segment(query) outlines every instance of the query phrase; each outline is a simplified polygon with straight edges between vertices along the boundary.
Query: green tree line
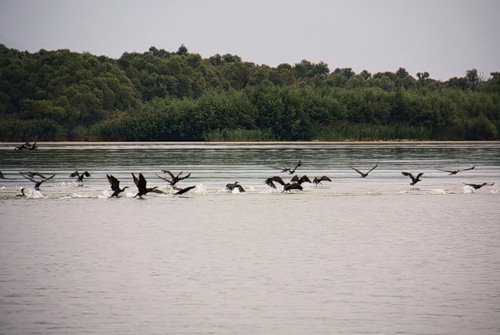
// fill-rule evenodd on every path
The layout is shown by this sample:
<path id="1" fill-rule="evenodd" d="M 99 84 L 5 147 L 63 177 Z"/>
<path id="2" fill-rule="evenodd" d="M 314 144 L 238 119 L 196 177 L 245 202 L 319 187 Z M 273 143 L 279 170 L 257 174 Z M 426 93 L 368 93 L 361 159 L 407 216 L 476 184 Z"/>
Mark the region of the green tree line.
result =
<path id="1" fill-rule="evenodd" d="M 204 59 L 198 54 L 189 53 L 183 44 L 175 53 L 152 47 L 145 53 L 125 53 L 118 59 L 66 50 L 27 52 L 0 46 L 0 141 L 45 140 L 162 141 L 369 140 L 413 139 L 418 140 L 494 140 L 500 138 L 500 72 L 493 72 L 486 80 L 474 69 L 466 70 L 463 77 L 440 81 L 432 79 L 428 72 L 418 72 L 414 78 L 403 67 L 391 72 L 372 74 L 365 70 L 357 74 L 349 68 L 337 68 L 331 71 L 326 63 L 314 63 L 304 60 L 294 65 L 284 64 L 274 67 L 246 62 L 236 55 L 217 55 Z"/>

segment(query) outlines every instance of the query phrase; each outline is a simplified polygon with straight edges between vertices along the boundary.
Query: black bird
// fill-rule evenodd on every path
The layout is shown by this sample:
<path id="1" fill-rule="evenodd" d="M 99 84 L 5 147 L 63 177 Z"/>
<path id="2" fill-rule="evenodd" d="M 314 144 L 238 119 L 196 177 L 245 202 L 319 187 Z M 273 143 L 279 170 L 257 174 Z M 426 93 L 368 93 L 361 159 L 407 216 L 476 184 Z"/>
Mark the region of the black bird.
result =
<path id="1" fill-rule="evenodd" d="M 275 166 L 270 168 L 272 168 L 280 170 L 283 172 L 289 172 L 289 174 L 294 174 L 297 168 L 302 165 L 301 160 L 299 160 L 299 161 L 295 167 L 293 169 L 289 167 L 281 167 Z"/>
<path id="2" fill-rule="evenodd" d="M 157 190 L 157 186 L 156 186 L 152 188 L 147 188 L 146 185 L 147 183 L 142 173 L 139 173 L 139 177 L 136 177 L 133 172 L 132 174 L 134 182 L 138 189 L 138 193 L 134 196 L 134 198 L 138 196 L 142 199 L 142 195 L 144 195 L 150 192 L 159 193 L 164 193 L 160 190 Z"/>
<path id="3" fill-rule="evenodd" d="M 114 197 L 118 197 L 120 193 L 126 191 L 124 190 L 128 188 L 128 186 L 123 187 L 125 188 L 120 189 L 119 184 L 120 183 L 118 179 L 111 175 L 106 174 L 108 175 L 106 175 L 111 188 L 113 191 L 113 195 L 112 193 L 111 197 L 116 196 Z"/>
<path id="4" fill-rule="evenodd" d="M 327 176 L 325 175 L 320 177 L 318 177 L 320 178 L 316 177 L 313 179 L 313 183 L 316 185 L 321 184 L 322 181 L 330 181 L 331 183 L 331 179 Z"/>
<path id="5" fill-rule="evenodd" d="M 294 175 L 291 180 L 292 182 L 296 182 L 300 185 L 305 182 L 311 183 L 311 181 L 308 177 L 307 175 L 303 175 L 303 176 L 299 178 L 298 175 Z"/>
<path id="6" fill-rule="evenodd" d="M 406 172 L 402 172 L 402 174 L 411 178 L 412 182 L 409 184 L 413 186 L 414 185 L 420 181 L 421 181 L 421 176 L 425 173 L 419 173 L 415 178 L 412 173 Z"/>
<path id="7" fill-rule="evenodd" d="M 285 184 L 281 177 L 277 176 L 272 176 L 274 177 L 267 178 L 265 181 L 266 184 L 272 188 L 276 189 L 277 188 L 274 182 L 276 182 L 284 186 Z"/>
<path id="8" fill-rule="evenodd" d="M 30 151 L 34 150 L 39 147 L 35 144 L 38 142 L 35 141 L 29 148 Z"/>
<path id="9" fill-rule="evenodd" d="M 51 176 L 44 178 L 43 178 L 39 180 L 34 179 L 34 178 L 27 175 L 22 174 L 22 176 L 31 181 L 35 183 L 34 189 L 38 191 L 41 184 L 48 180 L 52 179 L 55 175 L 56 174 L 52 174 Z"/>
<path id="10" fill-rule="evenodd" d="M 91 176 L 89 172 L 88 174 L 88 171 L 86 171 L 80 174 L 78 171 L 76 171 L 71 174 L 70 173 L 70 177 L 77 177 L 78 182 L 81 186 L 83 183 L 84 176 L 85 177 L 89 177 Z"/>
<path id="11" fill-rule="evenodd" d="M 185 193 L 195 188 L 197 186 L 191 186 L 184 188 L 177 191 L 174 195 L 180 195 Z"/>
<path id="12" fill-rule="evenodd" d="M 29 142 L 25 142 L 25 143 L 14 148 L 15 151 L 19 151 L 23 150 L 27 148 L 31 148 L 31 146 Z"/>
<path id="13" fill-rule="evenodd" d="M 157 177 L 163 180 L 168 182 L 173 188 L 175 184 L 180 181 L 186 179 L 190 177 L 191 173 L 188 173 L 186 176 L 182 177 L 180 176 L 184 173 L 182 172 L 181 172 L 176 175 L 174 175 L 171 171 L 167 170 L 162 170 L 162 172 L 166 173 L 172 178 L 170 179 L 169 179 L 162 177 L 157 174 L 156 173 Z"/>
<path id="14" fill-rule="evenodd" d="M 357 169 L 353 167 L 349 167 L 359 173 L 363 179 L 364 178 L 367 177 L 370 172 L 375 169 L 378 165 L 377 163 L 376 165 L 365 173 L 364 173 Z"/>
<path id="15" fill-rule="evenodd" d="M 24 175 L 32 178 L 36 177 L 40 177 L 40 178 L 44 179 L 48 178 L 46 176 L 38 172 L 34 172 L 28 171 L 30 172 L 20 172 L 21 175 Z"/>
<path id="16" fill-rule="evenodd" d="M 245 192 L 244 188 L 238 183 L 240 182 L 235 182 L 233 183 L 229 183 L 226 185 L 226 189 L 230 191 L 231 191 L 236 188 L 240 191 L 238 192 Z"/>
<path id="17" fill-rule="evenodd" d="M 463 184 L 473 188 L 475 190 L 480 189 L 482 187 L 487 185 L 488 186 L 492 186 L 496 183 L 489 183 L 475 184 L 465 183 Z"/>
<path id="18" fill-rule="evenodd" d="M 303 188 L 300 184 L 293 182 L 295 183 L 286 183 L 282 192 L 287 192 L 291 193 L 291 190 L 297 189 L 298 190 L 303 190 Z"/>
<path id="19" fill-rule="evenodd" d="M 469 168 L 463 169 L 450 170 L 446 170 L 437 168 L 436 169 L 440 171 L 447 172 L 450 174 L 448 175 L 454 175 L 460 172 L 465 171 L 471 170 L 475 168 L 477 166 L 475 165 Z"/>

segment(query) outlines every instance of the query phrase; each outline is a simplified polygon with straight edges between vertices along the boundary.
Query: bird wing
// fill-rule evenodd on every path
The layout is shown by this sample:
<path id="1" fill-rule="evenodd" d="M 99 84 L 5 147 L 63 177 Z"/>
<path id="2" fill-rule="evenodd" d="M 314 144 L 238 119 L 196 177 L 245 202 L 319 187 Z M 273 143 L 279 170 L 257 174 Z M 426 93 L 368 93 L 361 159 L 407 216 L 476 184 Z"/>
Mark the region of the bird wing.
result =
<path id="1" fill-rule="evenodd" d="M 179 195 L 187 192 L 195 188 L 197 186 L 191 186 L 184 188 L 175 193 L 175 195 Z"/>
<path id="2" fill-rule="evenodd" d="M 455 171 L 449 170 L 447 170 L 436 168 L 436 170 L 440 170 L 439 171 L 451 173 Z"/>
<path id="3" fill-rule="evenodd" d="M 87 177 L 91 177 L 90 173 L 87 171 L 86 171 L 82 174 L 85 175 Z"/>
<path id="4" fill-rule="evenodd" d="M 49 177 L 47 177 L 42 180 L 45 181 L 46 181 L 53 178 L 55 175 L 56 174 L 53 174 Z"/>
<path id="5" fill-rule="evenodd" d="M 402 174 L 411 178 L 413 182 L 414 180 L 415 182 L 415 178 L 411 173 L 407 172 L 402 172 Z"/>
<path id="6" fill-rule="evenodd" d="M 366 175 L 367 174 L 374 170 L 374 169 L 378 167 L 378 164 L 375 165 L 375 166 L 368 171 L 367 171 Z"/>
<path id="7" fill-rule="evenodd" d="M 172 182 L 172 181 L 155 173 L 157 177 L 171 184 Z"/>
<path id="8" fill-rule="evenodd" d="M 79 176 L 79 175 L 78 171 L 76 171 L 72 173 L 71 172 L 70 177 L 75 177 Z"/>
<path id="9" fill-rule="evenodd" d="M 265 181 L 266 184 L 272 188 L 276 189 L 276 185 L 273 183 L 273 179 L 271 178 L 267 178 Z"/>
<path id="10" fill-rule="evenodd" d="M 133 172 L 132 174 L 135 185 L 139 188 L 139 180 L 135 175 Z"/>
<path id="11" fill-rule="evenodd" d="M 142 173 L 139 173 L 138 186 L 139 189 L 146 189 L 146 185 L 147 183 Z"/>
<path id="12" fill-rule="evenodd" d="M 364 173 L 357 169 L 353 167 L 349 167 L 354 170 L 361 175 L 364 175 Z"/>
<path id="13" fill-rule="evenodd" d="M 174 175 L 171 171 L 167 170 L 162 170 L 162 172 L 169 174 L 169 175 L 173 180 L 175 177 Z"/>
<path id="14" fill-rule="evenodd" d="M 419 173 L 416 178 L 416 180 L 419 180 L 420 178 L 424 173 Z"/>
<path id="15" fill-rule="evenodd" d="M 114 176 L 110 175 L 106 175 L 109 183 L 111 187 L 112 190 L 115 191 L 118 189 L 119 189 L 119 182 Z"/>
<path id="16" fill-rule="evenodd" d="M 321 177 L 318 179 L 321 181 L 331 181 L 331 179 L 327 176 L 325 175 Z"/>
<path id="17" fill-rule="evenodd" d="M 182 180 L 186 179 L 190 177 L 191 173 L 189 173 L 185 176 L 184 177 L 180 177 L 180 174 L 182 174 L 182 172 L 178 175 L 178 179 L 179 181 Z"/>
<path id="18" fill-rule="evenodd" d="M 273 176 L 272 178 L 272 182 L 273 181 L 280 183 L 281 185 L 285 185 L 285 183 L 282 179 L 281 177 L 277 176 Z"/>
<path id="19" fill-rule="evenodd" d="M 475 165 L 469 168 L 458 170 L 459 171 L 466 171 L 471 170 L 475 168 Z"/>
<path id="20" fill-rule="evenodd" d="M 21 174 L 22 176 L 27 179 L 35 183 L 37 183 L 37 181 L 31 177 L 29 177 L 29 176 L 22 173 Z"/>

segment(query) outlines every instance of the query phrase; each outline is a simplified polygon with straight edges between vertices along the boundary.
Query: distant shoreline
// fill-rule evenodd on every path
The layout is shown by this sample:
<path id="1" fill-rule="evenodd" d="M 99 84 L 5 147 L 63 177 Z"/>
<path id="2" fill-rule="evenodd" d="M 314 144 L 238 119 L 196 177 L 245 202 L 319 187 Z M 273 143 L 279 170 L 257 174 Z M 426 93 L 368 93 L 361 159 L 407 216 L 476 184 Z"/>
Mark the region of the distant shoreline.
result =
<path id="1" fill-rule="evenodd" d="M 372 145 L 411 144 L 500 144 L 500 141 L 431 141 L 401 140 L 392 140 L 388 141 L 237 141 L 233 142 L 205 141 L 37 141 L 37 145 L 123 145 L 134 144 L 139 145 L 325 145 L 329 144 L 354 145 Z M 16 146 L 20 144 L 21 142 L 0 142 L 0 145 L 9 145 Z"/>

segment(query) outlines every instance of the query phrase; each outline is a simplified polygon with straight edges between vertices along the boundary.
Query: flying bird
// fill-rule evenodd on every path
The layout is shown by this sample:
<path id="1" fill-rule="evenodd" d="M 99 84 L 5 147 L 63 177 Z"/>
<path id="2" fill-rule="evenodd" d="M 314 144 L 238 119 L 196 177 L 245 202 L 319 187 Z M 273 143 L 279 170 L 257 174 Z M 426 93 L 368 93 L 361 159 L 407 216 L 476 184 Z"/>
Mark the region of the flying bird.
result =
<path id="1" fill-rule="evenodd" d="M 239 192 L 245 192 L 244 188 L 238 183 L 240 182 L 235 182 L 233 183 L 229 183 L 226 185 L 226 189 L 230 191 L 234 191 L 232 190 L 235 189 L 235 188 L 239 190 Z"/>
<path id="2" fill-rule="evenodd" d="M 301 160 L 299 160 L 299 161 L 295 167 L 293 169 L 289 167 L 285 167 L 273 166 L 270 168 L 281 170 L 281 172 L 288 172 L 290 174 L 294 174 L 297 168 L 302 165 Z"/>
<path id="3" fill-rule="evenodd" d="M 22 174 L 23 177 L 35 183 L 34 189 L 38 191 L 41 184 L 48 180 L 52 179 L 55 175 L 56 174 L 52 174 L 51 176 L 44 178 L 43 178 L 39 180 L 34 179 L 34 178 L 27 175 Z"/>
<path id="4" fill-rule="evenodd" d="M 291 190 L 303 190 L 303 188 L 300 184 L 293 182 L 295 183 L 286 183 L 282 192 L 287 192 L 291 193 Z"/>
<path id="5" fill-rule="evenodd" d="M 322 181 L 330 181 L 331 183 L 331 179 L 327 176 L 325 175 L 320 177 L 318 177 L 320 178 L 316 177 L 313 179 L 313 183 L 316 185 L 321 184 Z"/>
<path id="6" fill-rule="evenodd" d="M 276 182 L 284 186 L 285 184 L 281 177 L 277 176 L 272 176 L 274 177 L 267 178 L 265 181 L 266 184 L 272 188 L 276 189 L 277 188 L 274 182 Z"/>
<path id="7" fill-rule="evenodd" d="M 78 171 L 76 171 L 69 175 L 73 178 L 76 177 L 78 182 L 81 185 L 79 186 L 83 185 L 83 181 L 84 177 L 89 177 L 91 176 L 89 172 L 87 171 L 84 172 L 80 174 Z"/>
<path id="8" fill-rule="evenodd" d="M 185 193 L 195 188 L 197 186 L 188 186 L 190 187 L 183 188 L 177 191 L 174 195 L 180 195 Z"/>
<path id="9" fill-rule="evenodd" d="M 298 175 L 294 175 L 291 180 L 292 182 L 296 182 L 300 185 L 305 182 L 311 183 L 311 181 L 308 177 L 307 175 L 303 175 L 303 176 L 299 178 Z"/>
<path id="10" fill-rule="evenodd" d="M 448 175 L 454 175 L 460 172 L 465 171 L 471 170 L 475 168 L 477 166 L 475 165 L 471 166 L 473 167 L 463 169 L 447 170 L 436 168 L 436 169 L 440 171 L 447 172 L 450 174 Z"/>
<path id="11" fill-rule="evenodd" d="M 482 187 L 487 185 L 488 186 L 492 186 L 496 183 L 485 183 L 487 182 L 480 184 L 475 184 L 465 183 L 463 184 L 473 188 L 475 190 L 480 189 Z"/>
<path id="12" fill-rule="evenodd" d="M 411 178 L 412 182 L 409 184 L 413 186 L 414 185 L 420 181 L 421 181 L 421 176 L 425 173 L 419 173 L 416 177 L 412 174 L 408 172 L 402 172 L 402 174 Z"/>
<path id="13" fill-rule="evenodd" d="M 364 178 L 368 176 L 368 174 L 378 166 L 378 164 L 376 164 L 376 165 L 365 173 L 364 173 L 361 171 L 353 167 L 349 167 L 354 170 L 361 175 L 362 178 Z"/>
<path id="14" fill-rule="evenodd" d="M 121 189 L 119 186 L 120 183 L 119 180 L 112 175 L 106 174 L 108 175 L 106 175 L 111 188 L 113 191 L 113 195 L 112 193 L 111 197 L 118 197 L 120 193 L 124 192 L 128 187 L 129 186 L 126 186 Z"/>
<path id="15" fill-rule="evenodd" d="M 147 188 L 146 186 L 147 182 L 141 172 L 138 177 L 136 177 L 133 172 L 132 174 L 134 182 L 138 189 L 138 193 L 134 196 L 134 198 L 138 196 L 142 199 L 142 195 L 144 195 L 150 192 L 159 193 L 164 193 L 160 190 L 157 190 L 157 186 L 151 188 Z"/>
<path id="16" fill-rule="evenodd" d="M 163 173 L 167 173 L 171 178 L 172 179 L 168 179 L 157 174 L 155 175 L 159 178 L 167 182 L 168 182 L 173 188 L 175 184 L 182 180 L 186 179 L 190 177 L 191 173 L 189 173 L 186 175 L 182 177 L 180 176 L 184 173 L 182 172 L 181 172 L 176 175 L 174 175 L 171 171 L 167 170 L 162 170 Z"/>

